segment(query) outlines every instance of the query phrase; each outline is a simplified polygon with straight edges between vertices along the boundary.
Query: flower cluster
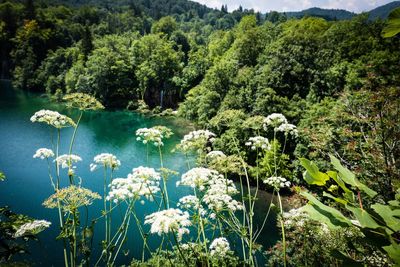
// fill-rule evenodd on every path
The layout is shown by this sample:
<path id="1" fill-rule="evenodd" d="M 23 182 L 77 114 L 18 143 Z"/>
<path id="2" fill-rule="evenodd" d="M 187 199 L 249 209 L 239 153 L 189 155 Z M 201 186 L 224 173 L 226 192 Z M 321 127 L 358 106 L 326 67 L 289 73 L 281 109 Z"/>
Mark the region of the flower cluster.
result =
<path id="1" fill-rule="evenodd" d="M 189 219 L 189 213 L 185 212 L 181 211 L 183 210 L 170 208 L 171 209 L 164 210 L 157 212 L 151 214 L 145 217 L 145 224 L 151 224 L 151 233 L 157 233 L 158 235 L 167 234 L 172 231 L 176 233 L 179 241 L 182 240 L 183 234 L 189 234 L 190 231 L 187 227 L 191 225 L 191 221 Z"/>
<path id="2" fill-rule="evenodd" d="M 72 94 L 68 94 L 63 97 L 63 100 L 67 102 L 67 107 L 77 108 L 80 110 L 95 110 L 104 109 L 104 107 L 97 99 L 90 95 L 83 93 L 70 93 Z"/>
<path id="3" fill-rule="evenodd" d="M 137 167 L 139 168 L 134 168 L 127 178 L 117 178 L 112 181 L 110 185 L 110 191 L 106 199 L 109 201 L 111 200 L 117 203 L 120 201 L 136 199 L 142 196 L 146 197 L 148 199 L 153 200 L 153 195 L 160 191 L 159 182 L 161 178 L 160 174 L 152 168 L 142 167 Z"/>
<path id="4" fill-rule="evenodd" d="M 48 208 L 57 208 L 59 203 L 64 211 L 72 212 L 76 211 L 79 207 L 84 206 L 88 206 L 92 204 L 95 199 L 101 199 L 100 195 L 88 189 L 72 185 L 71 186 L 57 190 L 57 192 L 52 195 L 46 200 L 44 201 L 43 205 Z"/>
<path id="5" fill-rule="evenodd" d="M 212 179 L 214 177 L 219 175 L 218 172 L 207 168 L 199 167 L 198 168 L 194 168 L 182 175 L 181 179 L 182 180 L 177 182 L 176 186 L 183 185 L 189 186 L 193 188 L 199 188 L 202 192 L 205 188 L 205 185 L 207 185 L 208 181 Z"/>
<path id="6" fill-rule="evenodd" d="M 287 119 L 286 118 L 283 114 L 277 113 L 272 113 L 264 119 L 264 126 L 263 124 L 264 130 L 267 130 L 268 126 L 272 127 L 275 129 L 281 125 L 282 124 L 287 123 Z"/>
<path id="7" fill-rule="evenodd" d="M 70 118 L 55 111 L 47 110 L 42 110 L 38 111 L 30 118 L 31 122 L 42 122 L 52 126 L 59 129 L 65 127 L 69 127 L 71 126 L 76 127 L 76 125 L 74 121 Z"/>
<path id="8" fill-rule="evenodd" d="M 277 128 L 276 129 L 277 132 L 282 132 L 286 135 L 290 134 L 291 135 L 295 137 L 299 136 L 298 135 L 298 131 L 295 125 L 287 123 L 283 123 Z"/>
<path id="9" fill-rule="evenodd" d="M 214 257 L 218 257 L 222 258 L 226 256 L 230 250 L 229 242 L 228 242 L 226 238 L 222 237 L 214 239 L 209 248 L 210 250 L 210 255 Z"/>
<path id="10" fill-rule="evenodd" d="M 284 222 L 285 226 L 289 228 L 296 227 L 302 227 L 306 222 L 309 218 L 309 216 L 300 208 L 296 209 L 292 209 L 287 212 L 284 212 L 283 215 Z"/>
<path id="11" fill-rule="evenodd" d="M 159 129 L 155 127 L 152 128 L 141 128 L 136 131 L 136 136 L 137 136 L 136 140 L 139 141 L 143 142 L 143 144 L 153 143 L 156 146 L 162 146 L 165 144 L 161 141 L 164 137 L 163 132 Z"/>
<path id="12" fill-rule="evenodd" d="M 49 222 L 45 220 L 34 220 L 34 221 L 26 223 L 20 226 L 17 230 L 14 235 L 14 238 L 16 238 L 28 235 L 35 235 L 41 232 L 47 228 L 51 225 L 51 222 Z"/>
<path id="13" fill-rule="evenodd" d="M 54 160 L 54 161 L 60 166 L 63 168 L 72 168 L 72 163 L 75 163 L 79 161 L 82 161 L 82 158 L 77 155 L 71 154 L 64 154 L 59 156 Z"/>
<path id="14" fill-rule="evenodd" d="M 242 209 L 242 204 L 239 202 L 233 199 L 231 195 L 235 194 L 238 192 L 232 180 L 226 179 L 221 175 L 214 177 L 208 183 L 208 187 L 206 192 L 203 198 L 203 202 L 207 204 L 209 209 L 219 212 L 223 210 L 228 210 L 233 212 Z"/>
<path id="15" fill-rule="evenodd" d="M 97 163 L 98 164 L 102 166 L 111 168 L 113 170 L 118 168 L 121 164 L 121 162 L 117 159 L 115 155 L 108 153 L 102 153 L 100 154 L 99 154 L 94 157 L 94 161 L 95 163 L 90 164 L 90 170 L 93 171 L 98 167 Z"/>
<path id="16" fill-rule="evenodd" d="M 270 150 L 271 148 L 271 146 L 268 139 L 264 137 L 260 136 L 257 136 L 249 138 L 249 141 L 245 143 L 245 145 L 251 147 L 252 150 L 260 149 L 265 150 Z"/>
<path id="17" fill-rule="evenodd" d="M 209 152 L 206 156 L 206 157 L 211 159 L 220 158 L 224 158 L 227 156 L 221 151 L 213 151 Z"/>
<path id="18" fill-rule="evenodd" d="M 287 181 L 286 178 L 280 177 L 270 177 L 265 180 L 264 179 L 264 183 L 269 185 L 277 189 L 286 187 L 290 187 L 291 184 L 290 181 Z"/>
<path id="19" fill-rule="evenodd" d="M 215 134 L 207 130 L 196 130 L 198 131 L 193 131 L 188 134 L 184 136 L 177 148 L 186 153 L 187 152 L 194 150 L 200 152 L 202 152 L 205 147 L 206 147 L 208 143 L 212 143 L 214 140 Z"/>
<path id="20" fill-rule="evenodd" d="M 200 201 L 197 197 L 192 195 L 187 195 L 189 196 L 185 196 L 179 199 L 179 201 L 177 204 L 178 207 L 181 207 L 185 209 L 199 209 L 200 207 Z"/>
<path id="21" fill-rule="evenodd" d="M 43 159 L 53 157 L 55 156 L 54 152 L 50 149 L 44 148 L 39 148 L 33 156 L 33 158 L 38 158 Z"/>

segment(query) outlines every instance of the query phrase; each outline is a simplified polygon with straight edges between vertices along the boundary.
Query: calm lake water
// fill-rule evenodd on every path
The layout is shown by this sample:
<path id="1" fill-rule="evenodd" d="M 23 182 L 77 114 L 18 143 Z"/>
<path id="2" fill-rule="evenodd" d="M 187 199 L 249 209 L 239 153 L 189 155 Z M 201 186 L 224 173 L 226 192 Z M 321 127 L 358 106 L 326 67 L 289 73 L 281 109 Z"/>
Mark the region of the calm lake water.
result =
<path id="1" fill-rule="evenodd" d="M 32 157 L 37 149 L 43 147 L 51 148 L 51 128 L 43 124 L 30 122 L 30 117 L 37 111 L 41 109 L 49 109 L 58 111 L 76 119 L 78 114 L 66 109 L 60 104 L 50 102 L 47 98 L 13 89 L 9 81 L 0 81 L 0 168 L 5 174 L 7 178 L 5 182 L 0 182 L 0 206 L 8 205 L 16 212 L 28 215 L 36 219 L 44 219 L 52 222 L 51 227 L 40 234 L 38 242 L 31 242 L 30 250 L 32 254 L 14 258 L 14 260 L 24 259 L 36 265 L 51 266 L 63 266 L 62 242 L 54 240 L 58 234 L 58 214 L 56 210 L 44 208 L 41 203 L 53 192 L 48 176 L 46 162 Z M 157 125 L 164 125 L 171 128 L 175 134 L 164 145 L 164 166 L 177 171 L 181 174 L 187 171 L 185 163 L 185 158 L 182 154 L 170 152 L 185 134 L 193 129 L 186 123 L 177 119 L 155 118 L 150 118 L 136 113 L 121 111 L 86 112 L 78 130 L 73 152 L 81 156 L 83 160 L 77 164 L 76 174 L 81 177 L 83 186 L 103 195 L 103 178 L 101 169 L 91 173 L 89 168 L 94 156 L 100 153 L 111 153 L 117 156 L 123 165 L 115 172 L 114 177 L 125 177 L 134 167 L 143 166 L 159 168 L 160 164 L 157 149 L 151 149 L 148 164 L 146 156 L 146 146 L 136 141 L 135 132 L 138 128 L 149 127 Z M 117 265 L 128 264 L 132 258 L 141 258 L 142 242 L 137 229 L 134 225 L 128 234 L 128 238 L 124 253 L 119 257 Z M 274 244 L 278 237 L 274 215 L 267 221 L 267 226 L 258 241 L 267 248 Z M 180 197 L 192 193 L 188 188 L 175 186 L 176 182 L 181 176 L 177 175 L 168 181 L 168 190 L 170 199 L 175 203 Z M 104 234 L 104 223 L 101 219 L 96 226 L 94 237 L 92 262 L 97 260 L 100 252 L 100 243 Z M 260 225 L 270 200 L 270 194 L 262 192 L 255 212 L 256 220 Z M 73 129 L 63 129 L 60 154 L 66 154 Z M 89 209 L 89 218 L 95 218 L 99 216 L 103 206 L 103 200 L 97 200 Z M 143 205 L 138 203 L 136 207 L 140 220 L 155 210 L 147 204 Z M 150 247 L 157 247 L 159 239 L 155 236 L 150 239 Z M 67 177 L 64 169 L 63 176 L 63 185 L 67 185 Z M 117 211 L 116 217 L 123 211 Z"/>

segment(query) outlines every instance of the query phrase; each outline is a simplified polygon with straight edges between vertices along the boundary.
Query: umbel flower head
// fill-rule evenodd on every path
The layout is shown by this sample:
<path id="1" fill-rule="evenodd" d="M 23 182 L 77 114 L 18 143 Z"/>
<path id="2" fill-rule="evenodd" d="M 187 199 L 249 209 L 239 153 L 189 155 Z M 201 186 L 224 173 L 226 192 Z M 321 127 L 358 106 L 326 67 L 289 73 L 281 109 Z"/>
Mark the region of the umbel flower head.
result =
<path id="1" fill-rule="evenodd" d="M 190 232 L 187 227 L 191 225 L 191 221 L 189 219 L 189 213 L 185 212 L 181 211 L 183 210 L 170 208 L 171 209 L 164 210 L 157 212 L 151 214 L 145 217 L 145 224 L 151 224 L 151 233 L 156 233 L 161 236 L 163 234 L 167 234 L 173 232 L 178 235 L 178 240 L 181 241 L 183 234 L 189 234 Z"/>
<path id="2" fill-rule="evenodd" d="M 18 228 L 14 235 L 14 238 L 22 237 L 28 235 L 35 235 L 41 232 L 47 228 L 51 225 L 51 222 L 49 222 L 45 220 L 33 220 L 35 221 L 25 223 Z"/>
<path id="3" fill-rule="evenodd" d="M 200 206 L 200 201 L 196 196 L 192 195 L 188 195 L 179 199 L 179 201 L 177 204 L 178 207 L 181 207 L 185 209 L 195 209 L 195 210 L 199 209 L 201 205 Z"/>
<path id="4" fill-rule="evenodd" d="M 66 103 L 67 107 L 74 108 L 76 108 L 80 110 L 97 110 L 104 109 L 104 106 L 94 97 L 90 95 L 83 93 L 72 93 L 64 96 L 63 99 Z"/>
<path id="5" fill-rule="evenodd" d="M 177 182 L 177 186 L 182 185 L 190 186 L 190 187 L 194 188 L 198 188 L 202 191 L 205 187 L 203 186 L 207 185 L 208 181 L 212 179 L 212 177 L 217 176 L 219 175 L 217 171 L 206 168 L 200 167 L 196 168 L 193 168 L 184 174 L 182 175 L 181 180 Z"/>
<path id="6" fill-rule="evenodd" d="M 286 187 L 290 187 L 291 184 L 290 181 L 287 181 L 286 178 L 280 177 L 276 177 L 272 176 L 274 177 L 270 177 L 265 180 L 264 179 L 264 183 L 269 185 L 277 189 L 283 188 Z"/>
<path id="7" fill-rule="evenodd" d="M 74 121 L 70 118 L 55 111 L 47 110 L 41 110 L 39 111 L 38 111 L 30 118 L 31 122 L 40 122 L 45 123 L 59 129 L 61 128 L 68 127 L 73 126 L 71 127 L 76 127 L 76 125 Z"/>
<path id="8" fill-rule="evenodd" d="M 233 199 L 232 196 L 238 192 L 232 180 L 226 179 L 222 175 L 218 175 L 213 177 L 208 183 L 206 191 L 203 198 L 203 202 L 207 205 L 209 209 L 216 212 L 227 211 L 234 212 L 243 208 L 242 204 L 240 202 Z"/>
<path id="9" fill-rule="evenodd" d="M 33 156 L 33 158 L 38 158 L 43 159 L 53 157 L 55 156 L 53 151 L 51 149 L 43 148 L 39 148 Z"/>
<path id="10" fill-rule="evenodd" d="M 245 145 L 251 147 L 252 150 L 260 149 L 263 150 L 270 150 L 271 148 L 271 146 L 268 139 L 264 137 L 260 136 L 254 136 L 256 137 L 251 137 L 250 136 L 249 141 L 246 142 Z"/>
<path id="11" fill-rule="evenodd" d="M 196 151 L 200 153 L 201 152 L 206 148 L 208 144 L 213 142 L 215 138 L 215 134 L 207 130 L 196 130 L 198 131 L 193 131 L 186 135 L 184 137 L 181 141 L 177 146 L 178 149 L 186 153 L 190 151 Z"/>
<path id="12" fill-rule="evenodd" d="M 94 161 L 95 163 L 90 164 L 90 170 L 93 171 L 97 169 L 98 165 L 102 165 L 101 166 L 110 168 L 113 170 L 118 168 L 121 164 L 120 162 L 115 155 L 108 153 L 102 153 L 100 154 L 99 154 L 94 157 Z"/>
<path id="13" fill-rule="evenodd" d="M 101 199 L 99 194 L 91 191 L 91 190 L 73 185 L 70 186 L 56 191 L 56 192 L 43 202 L 43 205 L 48 208 L 57 208 L 59 202 L 63 210 L 67 212 L 74 212 L 80 207 L 84 206 L 88 206 L 92 204 L 95 199 Z"/>
<path id="14" fill-rule="evenodd" d="M 213 258 L 214 257 L 222 258 L 226 256 L 230 250 L 229 242 L 228 242 L 226 238 L 222 237 L 214 239 L 209 248 L 210 250 L 210 254 Z"/>
<path id="15" fill-rule="evenodd" d="M 142 195 L 148 199 L 153 200 L 153 195 L 160 191 L 159 182 L 161 178 L 160 174 L 153 169 L 141 166 L 137 168 L 134 168 L 127 178 L 117 178 L 112 181 L 110 185 L 110 191 L 106 199 L 113 202 L 117 203 L 121 201 L 139 199 Z"/>
<path id="16" fill-rule="evenodd" d="M 193 188 L 197 188 L 201 191 L 205 192 L 202 201 L 207 205 L 209 209 L 218 212 L 225 210 L 231 211 L 233 212 L 237 210 L 242 209 L 242 204 L 239 202 L 233 199 L 231 195 L 235 194 L 238 192 L 232 180 L 227 179 L 222 175 L 220 175 L 217 171 L 205 168 L 194 168 L 182 175 L 181 180 L 177 182 L 177 186 L 184 185 L 189 186 Z"/>
<path id="17" fill-rule="evenodd" d="M 82 161 L 82 158 L 77 155 L 71 154 L 64 154 L 59 156 L 54 160 L 57 164 L 57 165 L 62 167 L 63 168 L 69 168 L 69 175 L 73 175 L 74 171 L 72 170 L 76 167 L 73 166 L 73 163 L 75 163 L 79 161 Z"/>
<path id="18" fill-rule="evenodd" d="M 277 113 L 273 113 L 269 115 L 264 119 L 264 126 L 263 124 L 264 130 L 267 130 L 269 126 L 275 129 L 281 125 L 282 124 L 287 123 L 287 119 L 286 118 L 283 114 Z"/>
<path id="19" fill-rule="evenodd" d="M 137 136 L 136 140 L 139 141 L 143 142 L 143 144 L 153 143 L 156 146 L 162 146 L 165 144 L 161 141 L 165 138 L 168 138 L 173 135 L 172 131 L 168 128 L 164 126 L 154 126 L 156 127 L 148 128 L 141 128 L 136 131 L 136 136 Z"/>
<path id="20" fill-rule="evenodd" d="M 277 128 L 276 129 L 277 132 L 282 132 L 287 136 L 289 134 L 295 137 L 299 136 L 298 135 L 298 131 L 295 125 L 287 123 L 283 123 Z"/>
<path id="21" fill-rule="evenodd" d="M 207 158 L 212 159 L 220 158 L 224 158 L 227 156 L 221 151 L 213 151 L 209 152 L 206 156 Z"/>

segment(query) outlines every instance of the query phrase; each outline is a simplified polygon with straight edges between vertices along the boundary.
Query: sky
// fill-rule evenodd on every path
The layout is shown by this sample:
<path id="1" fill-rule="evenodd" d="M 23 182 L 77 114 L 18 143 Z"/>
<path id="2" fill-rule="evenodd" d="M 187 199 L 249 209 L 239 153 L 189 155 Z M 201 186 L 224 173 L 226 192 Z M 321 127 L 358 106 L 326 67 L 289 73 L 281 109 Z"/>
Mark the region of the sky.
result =
<path id="1" fill-rule="evenodd" d="M 264 13 L 272 10 L 281 12 L 286 11 L 299 11 L 313 7 L 317 7 L 331 9 L 343 9 L 354 12 L 359 13 L 364 11 L 368 11 L 382 5 L 392 2 L 393 0 L 192 0 L 201 3 L 213 8 L 220 8 L 225 3 L 228 7 L 228 12 L 237 9 L 240 4 L 243 8 L 252 9 Z"/>

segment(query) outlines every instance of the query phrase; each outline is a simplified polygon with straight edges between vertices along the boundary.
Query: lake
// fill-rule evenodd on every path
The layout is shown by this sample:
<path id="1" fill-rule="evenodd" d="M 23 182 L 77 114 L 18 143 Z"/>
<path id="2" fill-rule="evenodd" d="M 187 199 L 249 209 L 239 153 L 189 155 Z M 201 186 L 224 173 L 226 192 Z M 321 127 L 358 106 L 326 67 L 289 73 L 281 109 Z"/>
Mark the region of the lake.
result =
<path id="1" fill-rule="evenodd" d="M 14 261 L 24 259 L 37 265 L 50 266 L 63 266 L 62 242 L 54 240 L 58 234 L 58 215 L 57 210 L 44 208 L 41 203 L 53 192 L 48 176 L 46 162 L 32 157 L 37 149 L 43 147 L 51 148 L 51 142 L 52 132 L 49 126 L 38 123 L 31 123 L 30 118 L 36 111 L 43 109 L 55 110 L 76 120 L 78 114 L 57 103 L 52 103 L 49 99 L 35 94 L 14 90 L 9 81 L 0 81 L 0 169 L 7 177 L 5 181 L 0 183 L 0 206 L 9 205 L 13 211 L 31 216 L 36 219 L 44 219 L 52 222 L 52 226 L 39 235 L 39 241 L 30 243 L 30 255 L 15 257 Z M 114 177 L 126 177 L 133 167 L 146 166 L 156 168 L 160 167 L 158 152 L 155 148 L 150 150 L 148 162 L 146 155 L 146 146 L 136 140 L 135 132 L 139 128 L 163 125 L 172 129 L 174 135 L 166 141 L 163 148 L 164 154 L 164 165 L 170 169 L 177 171 L 181 174 L 187 171 L 183 154 L 170 152 L 184 135 L 194 129 L 187 122 L 177 119 L 154 117 L 148 117 L 138 113 L 123 111 L 86 112 L 78 130 L 73 152 L 79 155 L 83 160 L 77 164 L 76 174 L 81 177 L 83 186 L 103 196 L 103 178 L 101 169 L 91 173 L 89 166 L 93 161 L 94 156 L 101 153 L 111 153 L 117 156 L 122 165 L 115 173 Z M 124 253 L 118 258 L 117 265 L 129 264 L 132 258 L 141 258 L 142 242 L 138 231 L 135 227 L 131 227 Z M 275 243 L 279 234 L 275 225 L 274 214 L 267 223 L 266 227 L 260 237 L 259 241 L 266 249 Z M 177 175 L 168 181 L 168 190 L 170 199 L 175 203 L 180 197 L 192 193 L 190 189 L 183 187 L 176 187 L 176 182 L 181 176 Z M 104 231 L 104 223 L 101 219 L 96 226 L 94 237 L 93 254 L 92 260 L 96 261 L 101 251 L 100 241 L 102 240 Z M 270 194 L 262 192 L 256 207 L 255 219 L 260 225 L 269 202 Z M 60 154 L 68 153 L 69 140 L 72 134 L 72 128 L 62 129 Z M 89 209 L 89 218 L 95 218 L 99 216 L 103 206 L 103 200 L 97 200 Z M 137 203 L 136 209 L 141 220 L 147 215 L 153 212 L 154 208 Z M 153 236 L 149 242 L 151 247 L 157 247 L 159 240 L 157 236 Z M 68 181 L 64 171 L 62 185 L 67 185 Z"/>

